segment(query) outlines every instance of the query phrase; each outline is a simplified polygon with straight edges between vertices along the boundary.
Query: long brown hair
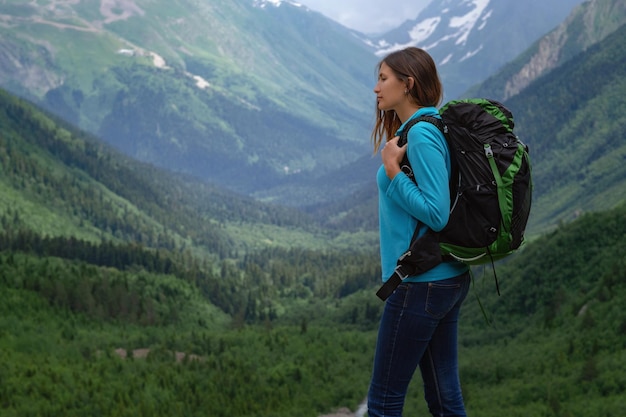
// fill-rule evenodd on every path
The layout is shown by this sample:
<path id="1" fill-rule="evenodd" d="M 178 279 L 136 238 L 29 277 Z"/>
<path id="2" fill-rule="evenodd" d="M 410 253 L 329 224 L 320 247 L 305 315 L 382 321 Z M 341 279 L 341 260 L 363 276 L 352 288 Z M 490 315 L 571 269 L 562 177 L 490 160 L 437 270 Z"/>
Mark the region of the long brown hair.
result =
<path id="1" fill-rule="evenodd" d="M 380 67 L 384 63 L 392 70 L 397 77 L 409 87 L 408 77 L 412 77 L 414 82 L 408 93 L 411 99 L 420 107 L 436 107 L 440 105 L 443 95 L 443 89 L 434 60 L 427 52 L 422 49 L 414 47 L 410 47 L 398 51 L 392 52 L 380 61 L 376 69 L 380 72 Z M 374 152 L 378 151 L 383 140 L 390 140 L 402 123 L 394 110 L 382 111 L 377 108 L 375 126 L 372 132 L 372 140 L 374 147 Z"/>

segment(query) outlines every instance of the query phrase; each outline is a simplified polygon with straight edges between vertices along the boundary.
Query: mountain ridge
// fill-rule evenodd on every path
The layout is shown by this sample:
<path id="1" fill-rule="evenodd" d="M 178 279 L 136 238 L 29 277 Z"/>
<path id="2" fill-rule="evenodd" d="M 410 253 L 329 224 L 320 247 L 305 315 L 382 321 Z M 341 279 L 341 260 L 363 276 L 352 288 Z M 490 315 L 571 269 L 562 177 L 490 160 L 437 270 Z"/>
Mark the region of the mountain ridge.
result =
<path id="1" fill-rule="evenodd" d="M 277 182 L 285 180 L 284 167 L 311 172 L 317 166 L 327 169 L 358 152 L 363 122 L 355 129 L 346 127 L 346 120 L 363 120 L 366 113 L 360 105 L 367 94 L 361 82 L 373 72 L 375 57 L 344 28 L 317 13 L 311 13 L 299 7 L 258 8 L 243 0 L 225 2 L 218 0 L 196 5 L 177 2 L 147 2 L 139 0 L 125 3 L 128 9 L 114 10 L 125 19 L 102 18 L 102 13 L 82 3 L 55 3 L 56 9 L 37 9 L 24 5 L 18 9 L 0 5 L 4 26 L 0 54 L 7 58 L 0 79 L 6 89 L 35 101 L 71 122 L 92 132 L 139 159 L 220 183 L 244 193 L 259 186 L 246 183 L 249 178 Z M 339 47 L 349 51 L 344 60 L 332 61 L 324 54 Z M 40 86 L 28 93 L 18 77 L 35 73 L 31 80 Z M 53 18 L 65 21 L 62 29 L 39 23 Z M 182 161 L 174 163 L 159 152 L 160 146 Z M 336 81 L 347 87 L 343 95 L 333 96 Z M 69 32 L 84 29 L 88 24 L 92 27 L 78 39 Z M 204 163 L 185 163 L 185 158 L 203 157 Z M 332 146 L 338 159 L 323 157 Z M 89 50 L 94 59 L 79 55 L 81 50 Z M 327 108 L 334 109 L 334 117 L 323 117 Z M 250 131 L 245 124 L 246 120 L 259 124 Z M 311 59 L 318 61 L 318 68 L 307 66 Z M 40 44 L 39 49 L 28 46 L 34 40 Z M 158 126 L 154 119 L 155 113 L 162 120 Z M 35 35 L 47 38 L 46 42 L 36 40 Z M 101 26 L 104 36 L 94 35 Z M 355 75 L 346 75 L 346 67 Z M 282 120 L 283 126 L 271 119 Z"/>
<path id="2" fill-rule="evenodd" d="M 296 202 L 285 189 L 294 183 L 308 187 L 367 154 L 375 104 L 372 92 L 378 58 L 360 34 L 291 1 L 255 3 L 251 0 L 213 0 L 202 2 L 132 0 L 119 3 L 105 2 L 97 5 L 83 1 L 57 1 L 43 8 L 30 4 L 0 3 L 0 86 L 34 102 L 99 137 L 134 158 L 174 171 L 185 173 L 247 195 L 289 205 L 316 204 L 345 194 L 339 181 L 329 195 L 327 183 Z M 459 80 L 468 89 L 470 78 Z M 464 1 L 449 2 L 463 8 Z M 522 33 L 525 43 L 533 40 Z"/>
<path id="3" fill-rule="evenodd" d="M 626 5 L 622 2 L 614 0 L 592 0 L 582 4 L 571 12 L 565 21 L 548 34 L 540 39 L 525 52 L 502 68 L 502 70 L 470 89 L 465 95 L 473 95 L 488 96 L 498 100 L 507 100 L 520 92 L 536 79 L 548 73 L 580 52 L 599 42 L 626 22 Z M 598 20 L 598 16 L 604 17 Z"/>
<path id="4" fill-rule="evenodd" d="M 527 2 L 478 0 L 466 1 L 444 0 L 435 7 L 427 7 L 419 13 L 416 19 L 407 21 L 397 28 L 369 41 L 378 56 L 408 46 L 416 46 L 426 49 L 437 62 L 445 88 L 446 100 L 459 98 L 467 89 L 468 83 L 472 85 L 485 79 L 485 74 L 493 74 L 528 47 L 527 39 L 536 40 L 562 22 L 574 6 L 581 4 L 583 0 L 570 0 L 559 2 L 559 7 L 554 7 L 553 3 L 537 0 Z M 516 16 L 516 20 L 509 17 Z"/>

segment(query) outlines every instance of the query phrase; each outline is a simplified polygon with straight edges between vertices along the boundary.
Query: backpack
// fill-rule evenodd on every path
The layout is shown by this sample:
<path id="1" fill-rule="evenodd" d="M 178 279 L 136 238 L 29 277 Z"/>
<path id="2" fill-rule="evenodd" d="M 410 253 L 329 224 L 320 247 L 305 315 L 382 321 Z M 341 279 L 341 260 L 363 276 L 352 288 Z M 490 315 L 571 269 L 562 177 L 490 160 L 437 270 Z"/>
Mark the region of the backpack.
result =
<path id="1" fill-rule="evenodd" d="M 451 206 L 448 224 L 439 232 L 429 231 L 418 240 L 416 230 L 409 249 L 399 258 L 396 270 L 377 295 L 385 301 L 402 279 L 427 271 L 442 261 L 455 260 L 471 265 L 477 265 L 502 259 L 517 250 L 524 243 L 524 233 L 530 213 L 532 194 L 531 166 L 528 147 L 520 141 L 513 132 L 514 122 L 512 113 L 502 104 L 493 100 L 477 98 L 450 101 L 439 110 L 441 119 L 433 117 L 421 117 L 411 120 L 403 129 L 397 145 L 401 146 L 406 142 L 409 129 L 418 122 L 431 122 L 443 133 L 449 148 L 453 168 L 450 183 Z M 415 182 L 406 154 L 401 164 L 402 171 Z"/>

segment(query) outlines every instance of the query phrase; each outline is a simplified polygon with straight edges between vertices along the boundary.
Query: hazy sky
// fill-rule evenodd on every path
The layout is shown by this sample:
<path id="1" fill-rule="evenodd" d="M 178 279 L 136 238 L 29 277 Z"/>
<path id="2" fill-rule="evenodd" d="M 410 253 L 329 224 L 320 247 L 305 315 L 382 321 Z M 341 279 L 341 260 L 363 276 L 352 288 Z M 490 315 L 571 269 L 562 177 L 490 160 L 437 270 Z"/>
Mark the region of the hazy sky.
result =
<path id="1" fill-rule="evenodd" d="M 405 20 L 413 19 L 418 15 L 419 11 L 429 4 L 431 0 L 295 0 L 295 1 L 323 14 L 347 27 L 366 33 L 378 33 L 396 27 Z"/>

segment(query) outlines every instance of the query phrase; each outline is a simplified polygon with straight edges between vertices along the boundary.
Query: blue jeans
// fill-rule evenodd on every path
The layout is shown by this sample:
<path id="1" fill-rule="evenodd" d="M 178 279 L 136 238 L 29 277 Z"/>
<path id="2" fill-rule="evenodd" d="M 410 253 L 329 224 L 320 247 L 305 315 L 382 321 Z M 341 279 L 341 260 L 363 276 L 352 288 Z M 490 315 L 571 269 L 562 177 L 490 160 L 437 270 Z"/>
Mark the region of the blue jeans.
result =
<path id="1" fill-rule="evenodd" d="M 459 378 L 457 347 L 458 318 L 461 305 L 469 290 L 470 279 L 468 273 L 445 280 L 422 283 L 402 283 L 387 300 L 380 323 L 372 376 L 368 397 L 368 417 L 392 417 L 401 416 L 408 385 L 418 365 L 422 376 L 426 401 L 431 414 L 438 417 L 466 416 Z"/>

